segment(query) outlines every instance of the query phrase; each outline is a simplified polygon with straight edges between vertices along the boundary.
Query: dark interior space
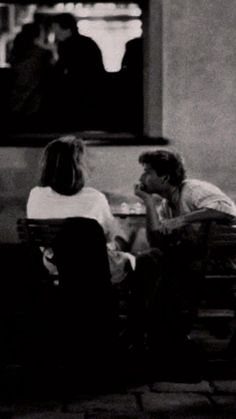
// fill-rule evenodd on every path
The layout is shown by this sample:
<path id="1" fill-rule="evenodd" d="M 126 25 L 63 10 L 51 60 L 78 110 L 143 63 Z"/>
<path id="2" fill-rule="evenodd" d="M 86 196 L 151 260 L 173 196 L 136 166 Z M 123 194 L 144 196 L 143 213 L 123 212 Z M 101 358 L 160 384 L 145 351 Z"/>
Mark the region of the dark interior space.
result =
<path id="1" fill-rule="evenodd" d="M 143 134 L 143 83 L 142 79 L 143 67 L 142 61 L 141 22 L 141 9 L 138 3 L 121 2 L 113 3 L 115 9 L 111 12 L 103 6 L 105 11 L 97 13 L 95 9 L 96 3 L 89 3 L 90 7 L 83 12 L 76 10 L 76 3 L 71 13 L 77 22 L 77 26 L 92 33 L 94 24 L 98 25 L 97 36 L 98 42 L 90 39 L 90 34 L 86 35 L 95 46 L 100 61 L 103 53 L 103 61 L 96 70 L 97 63 L 91 61 L 92 49 L 78 51 L 78 56 L 73 52 L 73 60 L 64 56 L 63 60 L 71 60 L 69 64 L 63 64 L 63 70 L 56 62 L 52 64 L 51 49 L 53 43 L 52 26 L 54 18 L 58 14 L 59 6 L 56 2 L 43 5 L 37 3 L 33 5 L 12 2 L 1 6 L 1 11 L 2 24 L 0 30 L 4 40 L 2 47 L 2 64 L 0 70 L 1 99 L 0 108 L 4 115 L 2 128 L 3 132 L 15 135 L 23 133 L 39 133 L 85 131 L 116 133 L 123 132 L 139 135 Z M 20 42 L 16 43 L 22 34 L 23 40 L 23 27 L 35 22 L 41 30 L 39 36 L 36 40 L 38 51 L 30 45 L 28 54 L 27 47 L 29 36 L 25 35 L 22 51 L 18 50 Z M 112 57 L 107 56 L 117 49 L 119 57 L 116 67 L 104 61 L 104 53 L 112 63 Z M 45 64 L 40 63 L 38 38 L 40 41 L 40 53 L 43 57 Z M 122 38 L 122 31 L 127 32 L 126 40 Z M 106 44 L 106 37 L 115 39 Z M 101 42 L 106 50 L 101 51 Z M 86 3 L 81 4 L 81 8 L 86 7 Z M 65 2 L 64 11 L 68 13 Z M 30 104 L 34 100 L 34 107 Z M 46 59 L 46 49 L 48 54 Z"/>

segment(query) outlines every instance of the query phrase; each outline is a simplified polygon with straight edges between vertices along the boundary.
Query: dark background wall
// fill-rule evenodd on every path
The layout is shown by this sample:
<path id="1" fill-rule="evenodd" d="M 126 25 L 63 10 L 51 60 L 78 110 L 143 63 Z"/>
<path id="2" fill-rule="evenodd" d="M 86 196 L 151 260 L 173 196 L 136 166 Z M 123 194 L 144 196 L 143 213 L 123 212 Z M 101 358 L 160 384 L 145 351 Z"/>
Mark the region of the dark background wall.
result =
<path id="1" fill-rule="evenodd" d="M 235 116 L 236 106 L 236 33 L 235 29 L 236 15 L 236 0 L 222 0 L 164 0 L 163 5 L 163 134 L 175 139 L 175 146 L 185 155 L 191 170 L 199 176 L 207 178 L 214 181 L 221 186 L 225 186 L 233 196 L 236 190 L 236 120 Z"/>

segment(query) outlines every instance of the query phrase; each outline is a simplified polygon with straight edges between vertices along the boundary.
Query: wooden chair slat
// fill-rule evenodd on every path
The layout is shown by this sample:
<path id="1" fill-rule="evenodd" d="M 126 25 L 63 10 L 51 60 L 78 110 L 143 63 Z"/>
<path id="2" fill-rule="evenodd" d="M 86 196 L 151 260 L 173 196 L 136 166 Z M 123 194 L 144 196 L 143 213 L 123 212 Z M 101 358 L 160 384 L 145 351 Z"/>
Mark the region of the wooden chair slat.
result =
<path id="1" fill-rule="evenodd" d="M 68 221 L 68 219 L 25 219 L 19 219 L 17 222 L 17 228 L 19 237 L 22 241 L 39 245 L 44 246 L 48 245 L 48 246 L 52 245 L 58 234 L 59 234 L 63 227 Z"/>
<path id="2" fill-rule="evenodd" d="M 198 312 L 198 320 L 200 324 L 204 323 L 204 328 L 209 328 L 210 336 L 220 333 L 222 337 L 228 336 L 228 343 L 225 350 L 230 347 L 231 352 L 236 352 L 236 329 L 232 325 L 236 317 L 236 271 L 231 264 L 226 264 L 227 260 L 236 261 L 236 229 L 235 218 L 230 225 L 228 220 L 220 219 L 214 219 L 205 221 L 201 232 L 201 238 L 204 248 L 205 255 L 202 261 L 202 274 L 204 293 Z M 212 346 L 209 341 L 209 348 Z M 212 260 L 214 260 L 214 264 L 212 266 Z"/>

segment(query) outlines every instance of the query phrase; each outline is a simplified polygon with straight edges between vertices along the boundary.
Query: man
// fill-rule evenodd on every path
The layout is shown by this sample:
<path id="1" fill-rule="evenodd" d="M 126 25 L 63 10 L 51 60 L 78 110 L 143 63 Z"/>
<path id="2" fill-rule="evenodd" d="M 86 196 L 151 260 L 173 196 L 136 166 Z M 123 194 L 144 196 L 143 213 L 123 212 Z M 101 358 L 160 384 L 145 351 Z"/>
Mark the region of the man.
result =
<path id="1" fill-rule="evenodd" d="M 55 35 L 55 40 L 57 45 L 58 59 L 55 64 L 54 79 L 54 86 L 55 105 L 57 109 L 56 120 L 56 124 L 61 123 L 70 129 L 90 129 L 97 128 L 96 123 L 99 119 L 98 112 L 100 108 L 100 103 L 104 74 L 104 70 L 101 51 L 95 42 L 90 38 L 79 34 L 76 20 L 74 16 L 68 13 L 64 13 L 54 16 L 52 28 Z"/>
<path id="2" fill-rule="evenodd" d="M 223 212 L 226 218 L 230 219 L 236 216 L 236 207 L 233 201 L 215 185 L 205 181 L 187 178 L 183 161 L 177 153 L 165 150 L 159 150 L 151 152 L 143 153 L 138 160 L 143 165 L 144 171 L 140 178 L 140 184 L 135 186 L 135 192 L 143 201 L 145 205 L 147 214 L 147 231 L 151 245 L 158 245 L 158 237 L 165 235 L 170 235 L 193 223 L 204 221 L 208 218 L 220 217 Z M 156 201 L 153 194 L 158 194 L 162 199 L 158 210 L 156 210 Z"/>
<path id="3" fill-rule="evenodd" d="M 147 236 L 151 247 L 157 249 L 137 258 L 137 267 L 136 271 L 137 279 L 135 299 L 137 313 L 139 308 L 145 318 L 148 335 L 149 343 L 155 350 L 160 349 L 161 353 L 173 359 L 174 353 L 179 364 L 188 358 L 189 341 L 186 337 L 189 332 L 190 325 L 186 323 L 181 313 L 185 310 L 192 310 L 197 307 L 201 290 L 199 271 L 202 261 L 202 247 L 198 240 L 198 233 L 202 221 L 214 218 L 223 218 L 229 221 L 236 216 L 236 208 L 234 203 L 226 194 L 213 184 L 200 180 L 187 178 L 183 161 L 177 153 L 166 150 L 157 150 L 144 153 L 139 157 L 139 161 L 143 166 L 144 170 L 140 178 L 140 183 L 135 186 L 135 194 L 142 199 L 146 208 L 146 214 Z M 156 194 L 159 198 L 159 205 L 157 205 Z M 142 295 L 145 300 L 142 308 Z"/>

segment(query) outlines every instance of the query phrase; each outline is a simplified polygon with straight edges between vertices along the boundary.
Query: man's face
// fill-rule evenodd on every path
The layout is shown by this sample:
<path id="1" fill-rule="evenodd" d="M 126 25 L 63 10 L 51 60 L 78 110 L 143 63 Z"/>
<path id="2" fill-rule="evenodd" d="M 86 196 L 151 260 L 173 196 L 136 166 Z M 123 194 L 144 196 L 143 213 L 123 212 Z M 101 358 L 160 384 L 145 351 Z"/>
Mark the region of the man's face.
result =
<path id="1" fill-rule="evenodd" d="M 71 34 L 71 33 L 70 29 L 63 29 L 58 23 L 54 23 L 53 26 L 53 33 L 54 31 L 56 41 L 61 42 L 65 41 Z"/>
<path id="2" fill-rule="evenodd" d="M 144 164 L 143 167 L 143 172 L 140 178 L 140 183 L 144 186 L 144 190 L 149 193 L 155 193 L 161 195 L 162 195 L 162 191 L 165 189 L 165 185 L 166 183 L 164 179 L 164 176 L 158 176 L 155 170 L 148 164 Z"/>

